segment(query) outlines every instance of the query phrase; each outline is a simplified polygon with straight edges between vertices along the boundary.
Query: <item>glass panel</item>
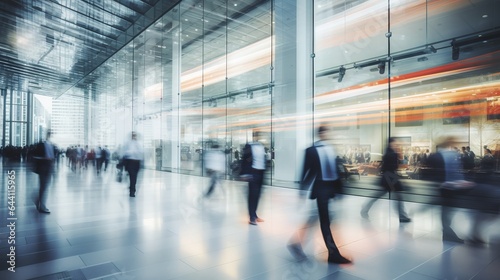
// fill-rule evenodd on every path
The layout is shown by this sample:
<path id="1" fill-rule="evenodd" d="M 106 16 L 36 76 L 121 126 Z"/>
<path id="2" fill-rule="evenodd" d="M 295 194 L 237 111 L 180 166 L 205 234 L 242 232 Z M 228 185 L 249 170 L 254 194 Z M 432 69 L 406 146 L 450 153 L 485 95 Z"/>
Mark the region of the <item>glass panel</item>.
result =
<path id="1" fill-rule="evenodd" d="M 180 10 L 177 6 L 152 27 L 150 32 L 156 32 L 161 36 L 154 51 L 156 59 L 161 59 L 162 68 L 161 68 L 163 88 L 162 86 L 161 121 L 161 143 L 155 143 L 155 154 L 159 160 L 161 151 L 161 170 L 178 171 L 180 162 L 179 123 L 179 108 L 180 76 L 180 49 L 181 45 L 179 44 L 180 36 Z"/>
<path id="2" fill-rule="evenodd" d="M 210 1 L 205 1 L 204 18 L 204 30 L 200 30 L 196 37 L 203 37 L 203 52 L 204 56 L 203 71 L 203 135 L 202 152 L 206 160 L 211 160 L 206 158 L 210 152 L 215 152 L 212 150 L 225 151 L 227 139 L 226 132 L 226 112 L 227 100 L 226 91 L 227 63 L 226 59 L 227 21 L 225 21 L 227 9 L 226 5 L 215 4 Z M 203 170 L 205 176 L 209 175 L 207 171 L 206 161 L 203 161 L 204 166 Z M 216 164 L 218 166 L 227 166 L 226 162 Z M 226 175 L 226 169 L 220 170 Z"/>
<path id="3" fill-rule="evenodd" d="M 391 82 L 391 104 L 393 105 L 391 129 L 393 136 L 404 137 L 408 140 L 401 148 L 403 155 L 401 161 L 401 176 L 419 180 L 430 180 L 432 172 L 430 163 L 425 160 L 433 153 L 437 153 L 437 147 L 445 137 L 453 137 L 450 148 L 456 149 L 457 155 L 461 162 L 460 172 L 466 174 L 465 178 L 481 182 L 488 182 L 488 173 L 498 168 L 499 151 L 496 113 L 499 75 L 492 74 L 499 72 L 498 33 L 492 29 L 499 25 L 499 5 L 494 1 L 486 0 L 473 3 L 466 1 L 445 1 L 437 2 L 427 1 L 427 6 L 418 13 L 410 12 L 412 3 L 403 3 L 408 11 L 401 16 L 407 18 L 414 17 L 419 26 L 427 28 L 426 46 L 433 46 L 433 49 L 418 47 L 417 43 L 408 46 L 416 48 L 405 50 L 406 58 L 393 61 L 391 71 L 394 76 Z M 486 171 L 481 163 L 488 152 L 485 147 L 490 150 L 494 160 L 490 171 Z M 409 181 L 408 193 L 418 194 L 419 190 Z M 400 29 L 410 30 L 410 26 L 401 25 Z M 406 37 L 408 41 L 413 42 L 412 37 Z"/>
<path id="4" fill-rule="evenodd" d="M 228 160 L 233 164 L 228 171 L 232 179 L 237 173 L 238 161 L 241 157 L 244 145 L 248 142 L 260 140 L 269 152 L 271 148 L 271 95 L 268 87 L 272 80 L 271 71 L 272 51 L 271 17 L 272 13 L 270 1 L 261 5 L 249 7 L 235 6 L 228 5 L 228 14 L 229 18 L 227 40 L 227 134 L 231 140 L 227 143 L 231 153 Z M 265 173 L 264 184 L 270 184 L 271 180 L 270 168 Z M 238 9 L 244 9 L 248 12 L 242 13 Z M 258 133 L 260 139 L 254 138 Z"/>
<path id="5" fill-rule="evenodd" d="M 334 65 L 338 66 L 350 63 L 359 63 L 368 62 L 377 57 L 385 57 L 387 54 L 387 39 L 385 35 L 387 32 L 387 17 L 388 5 L 387 1 L 382 0 L 370 1 L 336 1 L 320 0 L 315 2 L 315 39 L 316 37 L 315 50 L 316 55 L 315 64 L 316 70 L 319 71 L 330 68 Z"/>
<path id="6" fill-rule="evenodd" d="M 181 60 L 181 97 L 179 110 L 180 118 L 180 172 L 185 174 L 202 175 L 202 133 L 203 107 L 202 102 L 204 95 L 203 86 L 203 67 L 204 59 L 203 55 L 204 43 L 203 37 L 199 37 L 201 30 L 205 30 L 205 25 L 209 24 L 204 16 L 204 5 L 198 1 L 183 1 L 180 6 L 181 12 L 180 20 L 182 28 L 181 27 L 180 42 L 182 47 Z"/>
<path id="7" fill-rule="evenodd" d="M 333 127 L 332 141 L 341 160 L 339 167 L 348 187 L 355 188 L 367 185 L 377 185 L 379 172 L 378 168 L 386 145 L 388 113 L 388 63 L 384 62 L 388 53 L 387 34 L 387 13 L 388 7 L 386 1 L 354 1 L 349 4 L 336 5 L 329 1 L 321 1 L 316 7 L 315 14 L 316 70 L 314 110 L 315 124 L 325 123 Z M 359 188 L 355 193 L 370 194 Z M 361 174 L 366 175 L 361 179 Z"/>

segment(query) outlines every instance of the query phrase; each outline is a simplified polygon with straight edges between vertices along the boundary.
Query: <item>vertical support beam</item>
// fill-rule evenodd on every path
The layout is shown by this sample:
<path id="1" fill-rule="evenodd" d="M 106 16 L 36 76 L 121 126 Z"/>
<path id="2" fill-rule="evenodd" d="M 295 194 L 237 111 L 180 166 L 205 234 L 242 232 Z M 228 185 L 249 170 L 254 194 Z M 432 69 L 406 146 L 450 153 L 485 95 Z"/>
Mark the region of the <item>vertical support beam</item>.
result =
<path id="1" fill-rule="evenodd" d="M 6 124 L 6 120 L 7 98 L 7 89 L 2 89 L 3 104 L 2 105 L 3 109 L 2 128 L 2 147 L 5 147 L 6 143 L 5 134 L 6 136 L 6 128 L 7 130 Z"/>
<path id="2" fill-rule="evenodd" d="M 26 145 L 28 145 L 32 144 L 33 134 L 33 93 L 29 91 L 27 93 L 27 111 L 26 130 Z"/>
<path id="3" fill-rule="evenodd" d="M 9 127 L 8 129 L 9 133 L 8 144 L 12 144 L 12 128 L 13 108 L 13 104 L 12 106 L 13 100 L 13 90 L 14 89 L 10 88 L 10 92 L 9 97 L 10 101 L 9 102 Z"/>
<path id="4" fill-rule="evenodd" d="M 312 98 L 314 94 L 313 75 L 314 71 L 313 67 L 314 39 L 314 17 L 313 1 L 302 1 L 276 0 L 275 3 L 276 77 L 273 106 L 273 127 L 275 127 L 275 170 L 274 179 L 280 181 L 299 181 L 304 153 L 304 149 L 312 143 L 313 137 L 313 120 L 312 116 L 313 110 Z"/>

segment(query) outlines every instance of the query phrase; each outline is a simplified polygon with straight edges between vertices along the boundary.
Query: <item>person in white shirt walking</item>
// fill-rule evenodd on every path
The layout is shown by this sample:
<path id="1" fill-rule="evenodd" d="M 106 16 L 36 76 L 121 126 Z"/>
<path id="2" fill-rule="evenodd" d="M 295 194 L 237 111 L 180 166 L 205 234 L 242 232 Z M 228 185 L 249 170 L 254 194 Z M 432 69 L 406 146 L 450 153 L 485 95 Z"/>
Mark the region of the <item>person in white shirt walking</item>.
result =
<path id="1" fill-rule="evenodd" d="M 123 164 L 125 168 L 129 175 L 130 184 L 129 189 L 130 193 L 130 197 L 135 197 L 136 192 L 136 188 L 137 178 L 143 158 L 143 148 L 137 140 L 137 133 L 132 131 L 130 140 L 124 144 L 122 153 L 123 157 Z"/>

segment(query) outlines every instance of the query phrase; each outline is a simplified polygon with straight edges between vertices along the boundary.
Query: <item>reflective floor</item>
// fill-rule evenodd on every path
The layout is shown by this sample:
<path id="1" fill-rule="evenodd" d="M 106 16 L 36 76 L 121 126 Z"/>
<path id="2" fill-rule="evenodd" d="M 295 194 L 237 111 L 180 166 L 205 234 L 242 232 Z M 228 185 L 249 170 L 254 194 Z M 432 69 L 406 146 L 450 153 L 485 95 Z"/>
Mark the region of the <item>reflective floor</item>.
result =
<path id="1" fill-rule="evenodd" d="M 391 203 L 386 200 L 377 201 L 370 212 L 370 220 L 362 219 L 359 212 L 367 197 L 345 196 L 331 202 L 332 231 L 342 254 L 354 260 L 353 264 L 345 265 L 328 264 L 326 250 L 318 226 L 314 227 L 304 251 L 308 256 L 308 261 L 296 262 L 285 247 L 293 233 L 309 215 L 309 204 L 299 199 L 297 190 L 265 186 L 257 213 L 266 221 L 255 226 L 249 225 L 246 210 L 246 183 L 225 180 L 210 199 L 199 199 L 209 183 L 207 178 L 147 170 L 141 170 L 136 198 L 129 198 L 127 177 L 121 183 L 116 181 L 116 172 L 111 168 L 97 176 L 92 168 L 74 173 L 61 162 L 51 184 L 47 205 L 51 214 L 37 213 L 31 198 L 38 185 L 38 178 L 23 164 L 3 164 L 0 210 L 0 219 L 4 225 L 0 229 L 0 279 L 371 279 L 500 279 L 500 221 L 494 217 L 487 229 L 482 232 L 488 244 L 478 245 L 441 241 L 440 207 L 414 203 L 405 203 L 413 222 L 401 225 Z M 460 237 L 466 238 L 471 229 L 470 211 L 457 209 L 452 225 Z M 16 189 L 14 216 L 9 216 L 7 192 L 7 172 L 13 172 Z M 15 252 L 15 272 L 8 271 L 14 264 L 8 262 L 12 257 L 12 248 Z M 15 221 L 15 229 L 11 231 L 7 225 Z M 14 238 L 15 245 L 7 243 Z"/>

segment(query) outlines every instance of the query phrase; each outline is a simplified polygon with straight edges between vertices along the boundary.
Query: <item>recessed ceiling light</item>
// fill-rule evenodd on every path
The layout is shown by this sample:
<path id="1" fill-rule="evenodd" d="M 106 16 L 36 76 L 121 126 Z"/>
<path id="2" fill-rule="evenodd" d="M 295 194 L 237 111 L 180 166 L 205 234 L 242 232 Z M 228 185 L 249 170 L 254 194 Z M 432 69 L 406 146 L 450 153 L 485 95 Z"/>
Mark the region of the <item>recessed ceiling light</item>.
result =
<path id="1" fill-rule="evenodd" d="M 481 17 L 483 18 L 487 18 L 488 16 L 489 15 L 485 14 Z"/>

